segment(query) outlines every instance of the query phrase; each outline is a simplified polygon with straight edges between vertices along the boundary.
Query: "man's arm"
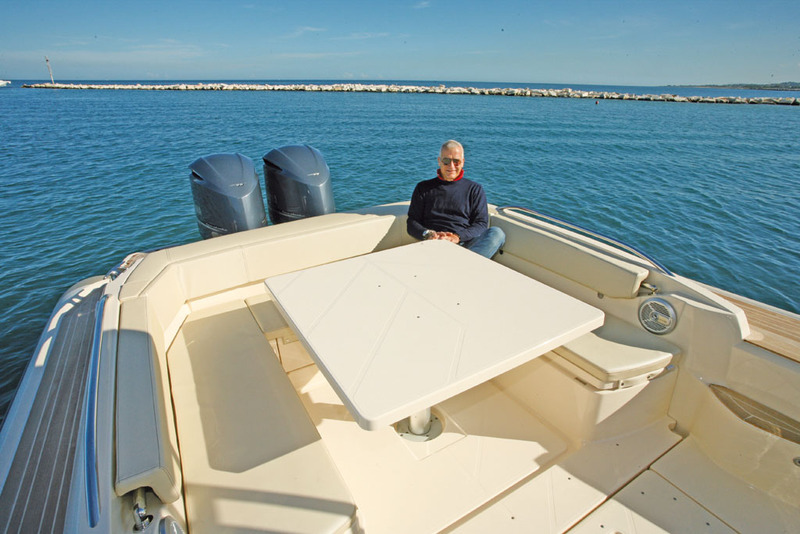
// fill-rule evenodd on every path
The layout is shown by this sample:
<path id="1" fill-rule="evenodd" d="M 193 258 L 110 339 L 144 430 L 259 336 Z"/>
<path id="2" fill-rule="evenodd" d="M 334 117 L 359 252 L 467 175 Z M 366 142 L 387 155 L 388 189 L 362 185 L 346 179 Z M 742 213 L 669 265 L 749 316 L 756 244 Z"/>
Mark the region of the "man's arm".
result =
<path id="1" fill-rule="evenodd" d="M 471 206 L 470 215 L 470 225 L 458 233 L 461 241 L 467 241 L 483 234 L 488 228 L 489 224 L 488 205 L 485 193 L 481 185 L 477 184 L 470 196 L 470 202 Z"/>
<path id="2" fill-rule="evenodd" d="M 423 219 L 423 202 L 421 196 L 419 185 L 417 185 L 414 190 L 409 207 L 407 222 L 407 233 L 418 240 L 422 240 L 423 238 L 422 234 L 426 229 L 421 222 Z"/>

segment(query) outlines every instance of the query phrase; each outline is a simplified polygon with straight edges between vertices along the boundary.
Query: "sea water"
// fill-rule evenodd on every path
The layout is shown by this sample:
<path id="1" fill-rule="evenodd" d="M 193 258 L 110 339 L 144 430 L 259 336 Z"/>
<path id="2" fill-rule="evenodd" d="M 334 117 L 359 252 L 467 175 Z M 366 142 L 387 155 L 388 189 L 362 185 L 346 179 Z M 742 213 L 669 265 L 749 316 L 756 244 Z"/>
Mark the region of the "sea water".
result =
<path id="1" fill-rule="evenodd" d="M 19 82 L 0 90 L 0 380 L 0 415 L 6 410 L 56 300 L 73 282 L 106 272 L 129 253 L 199 240 L 187 166 L 200 156 L 234 151 L 253 159 L 263 181 L 262 155 L 287 144 L 310 144 L 321 151 L 330 168 L 338 211 L 408 199 L 417 181 L 435 176 L 439 144 L 454 137 L 466 147 L 466 176 L 483 184 L 491 204 L 527 206 L 615 237 L 649 253 L 678 274 L 798 313 L 800 302 L 800 106 L 703 104 L 461 95 L 375 93 L 111 91 L 22 89 Z M 595 90 L 656 94 L 765 96 L 760 91 L 603 87 Z M 505 88 L 512 84 L 481 84 Z"/>

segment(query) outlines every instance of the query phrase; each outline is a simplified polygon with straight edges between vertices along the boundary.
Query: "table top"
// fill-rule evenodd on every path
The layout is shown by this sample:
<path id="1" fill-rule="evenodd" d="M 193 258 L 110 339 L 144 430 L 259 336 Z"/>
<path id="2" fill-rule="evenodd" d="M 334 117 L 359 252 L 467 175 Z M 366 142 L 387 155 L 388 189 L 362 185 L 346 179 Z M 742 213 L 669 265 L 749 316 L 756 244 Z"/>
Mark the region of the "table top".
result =
<path id="1" fill-rule="evenodd" d="M 429 240 L 272 277 L 265 282 L 283 315 L 304 343 L 313 359 L 361 427 L 373 431 L 430 407 L 490 379 L 603 325 L 604 312 L 489 259 L 446 241 Z"/>

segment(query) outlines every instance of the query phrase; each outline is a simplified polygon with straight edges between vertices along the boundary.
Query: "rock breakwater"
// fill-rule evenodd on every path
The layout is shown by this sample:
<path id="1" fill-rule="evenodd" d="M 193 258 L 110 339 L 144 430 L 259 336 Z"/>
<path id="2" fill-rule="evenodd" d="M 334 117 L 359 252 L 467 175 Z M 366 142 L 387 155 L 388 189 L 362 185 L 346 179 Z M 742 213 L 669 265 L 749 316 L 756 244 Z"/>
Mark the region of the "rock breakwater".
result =
<path id="1" fill-rule="evenodd" d="M 672 94 L 639 94 L 575 90 L 569 88 L 557 89 L 511 88 L 488 88 L 448 86 L 441 85 L 433 86 L 346 83 L 334 84 L 253 84 L 235 83 L 157 84 L 92 84 L 42 83 L 22 85 L 26 88 L 49 89 L 106 90 L 191 91 L 297 91 L 322 92 L 419 93 L 467 95 L 490 95 L 495 96 L 569 98 L 603 100 L 619 100 L 727 104 L 745 104 L 800 105 L 800 99 L 792 97 L 722 97 L 680 96 Z"/>

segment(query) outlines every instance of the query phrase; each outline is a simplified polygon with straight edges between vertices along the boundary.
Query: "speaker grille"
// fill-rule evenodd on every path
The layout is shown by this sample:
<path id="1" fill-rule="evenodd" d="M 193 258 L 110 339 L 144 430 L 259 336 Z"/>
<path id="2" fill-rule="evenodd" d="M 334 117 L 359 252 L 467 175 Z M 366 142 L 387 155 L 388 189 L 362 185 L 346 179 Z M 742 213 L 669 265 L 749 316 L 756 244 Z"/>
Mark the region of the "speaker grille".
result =
<path id="1" fill-rule="evenodd" d="M 677 321 L 677 315 L 673 307 L 666 300 L 659 298 L 652 298 L 643 302 L 639 309 L 639 319 L 643 327 L 651 333 L 662 335 L 670 332 L 675 328 Z"/>

